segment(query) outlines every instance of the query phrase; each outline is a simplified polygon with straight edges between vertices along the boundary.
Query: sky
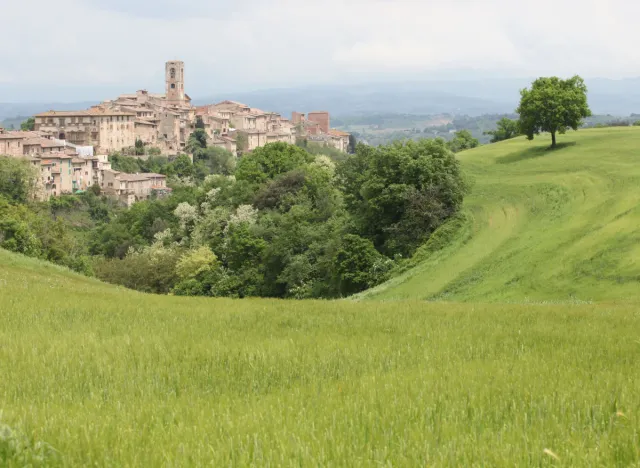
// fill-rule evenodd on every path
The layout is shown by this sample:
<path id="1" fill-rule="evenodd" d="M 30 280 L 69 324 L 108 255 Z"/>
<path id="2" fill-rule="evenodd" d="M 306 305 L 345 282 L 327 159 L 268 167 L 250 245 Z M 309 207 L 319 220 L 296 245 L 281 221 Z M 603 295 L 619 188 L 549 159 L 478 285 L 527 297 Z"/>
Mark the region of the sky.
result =
<path id="1" fill-rule="evenodd" d="M 629 0 L 437 0 L 54 0 L 0 0 L 0 102 L 36 101 L 45 99 L 57 102 L 102 99 L 142 88 L 162 93 L 164 85 L 164 62 L 177 59 L 185 61 L 186 89 L 193 99 L 232 91 L 395 80 L 466 79 L 477 77 L 522 77 L 549 75 L 619 78 L 640 76 L 640 30 L 635 23 L 640 16 L 640 2 Z"/>

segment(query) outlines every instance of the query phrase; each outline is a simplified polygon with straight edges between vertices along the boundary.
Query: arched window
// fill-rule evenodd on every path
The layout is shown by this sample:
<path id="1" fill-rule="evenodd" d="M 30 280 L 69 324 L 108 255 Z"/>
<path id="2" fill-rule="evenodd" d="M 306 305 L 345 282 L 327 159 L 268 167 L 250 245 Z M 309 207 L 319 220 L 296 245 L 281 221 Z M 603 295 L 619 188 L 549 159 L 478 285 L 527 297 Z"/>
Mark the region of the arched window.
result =
<path id="1" fill-rule="evenodd" d="M 176 70 L 175 68 L 171 68 L 170 71 L 170 77 L 171 79 L 175 79 L 176 77 Z"/>
<path id="2" fill-rule="evenodd" d="M 175 89 L 175 87 L 176 87 L 174 83 L 171 84 L 171 89 Z"/>

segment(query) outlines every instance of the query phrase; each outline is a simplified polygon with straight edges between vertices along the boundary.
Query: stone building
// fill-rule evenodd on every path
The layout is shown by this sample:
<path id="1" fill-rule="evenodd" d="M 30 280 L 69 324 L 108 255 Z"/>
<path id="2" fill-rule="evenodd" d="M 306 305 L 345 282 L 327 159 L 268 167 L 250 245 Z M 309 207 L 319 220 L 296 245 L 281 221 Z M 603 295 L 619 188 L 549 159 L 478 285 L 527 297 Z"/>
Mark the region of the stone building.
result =
<path id="1" fill-rule="evenodd" d="M 34 152 L 28 143 L 25 150 L 25 143 L 38 139 L 38 141 L 50 138 L 50 135 L 46 133 L 37 131 L 8 131 L 0 127 L 0 155 L 14 156 L 19 157 Z M 49 149 L 59 148 L 60 146 L 54 143 L 42 142 Z M 62 146 L 64 149 L 64 142 Z"/>
<path id="2" fill-rule="evenodd" d="M 149 173 L 129 174 L 111 170 L 103 170 L 103 176 L 102 189 L 105 194 L 121 200 L 119 201 L 129 207 L 135 202 L 147 199 L 155 192 L 159 196 L 164 196 L 172 190 L 166 186 L 166 176 L 161 174 Z"/>
<path id="3" fill-rule="evenodd" d="M 334 148 L 343 152 L 348 152 L 350 135 L 349 133 L 330 128 L 330 114 L 325 111 L 316 111 L 308 114 L 293 112 L 291 121 L 295 125 L 298 136 L 304 138 L 313 143 Z"/>
<path id="4" fill-rule="evenodd" d="M 53 135 L 60 140 L 68 141 L 72 144 L 80 146 L 93 146 L 97 152 L 108 153 L 121 150 L 135 145 L 135 113 L 118 111 L 97 106 L 88 110 L 80 111 L 50 111 L 35 115 L 35 130 L 45 132 Z"/>
<path id="5" fill-rule="evenodd" d="M 307 117 L 307 121 L 317 123 L 319 128 L 321 132 L 325 134 L 329 134 L 330 128 L 330 117 L 329 112 L 323 111 L 318 111 L 314 112 L 310 112 Z"/>

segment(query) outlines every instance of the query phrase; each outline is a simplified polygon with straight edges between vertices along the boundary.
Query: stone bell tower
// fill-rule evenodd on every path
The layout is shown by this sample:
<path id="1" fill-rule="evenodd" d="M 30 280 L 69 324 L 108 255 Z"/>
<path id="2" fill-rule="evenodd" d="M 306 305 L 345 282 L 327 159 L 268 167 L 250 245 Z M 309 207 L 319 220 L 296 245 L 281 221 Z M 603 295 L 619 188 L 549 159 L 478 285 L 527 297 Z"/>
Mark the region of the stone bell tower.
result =
<path id="1" fill-rule="evenodd" d="M 181 61 L 170 61 L 166 63 L 166 98 L 169 104 L 176 105 L 182 105 L 185 101 L 184 76 L 184 63 Z"/>

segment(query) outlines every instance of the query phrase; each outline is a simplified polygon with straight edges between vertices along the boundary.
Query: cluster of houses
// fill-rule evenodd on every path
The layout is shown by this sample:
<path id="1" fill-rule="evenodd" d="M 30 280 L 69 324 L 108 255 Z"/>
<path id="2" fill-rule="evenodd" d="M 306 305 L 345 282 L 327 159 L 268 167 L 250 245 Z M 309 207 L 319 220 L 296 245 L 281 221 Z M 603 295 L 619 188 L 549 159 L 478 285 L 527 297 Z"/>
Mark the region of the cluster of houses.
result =
<path id="1" fill-rule="evenodd" d="M 112 170 L 106 155 L 131 148 L 141 141 L 145 148 L 156 148 L 164 155 L 171 156 L 186 152 L 189 137 L 196 127 L 204 128 L 209 138 L 208 145 L 220 147 L 236 155 L 252 151 L 257 148 L 273 142 L 295 143 L 297 137 L 347 153 L 349 145 L 349 134 L 330 128 L 329 112 L 313 112 L 306 115 L 294 111 L 290 120 L 277 113 L 264 111 L 235 101 L 228 101 L 197 107 L 193 106 L 184 86 L 184 63 L 179 61 L 166 62 L 165 94 L 155 94 L 142 90 L 103 102 L 86 110 L 72 111 L 49 111 L 35 115 L 35 127 L 33 131 L 7 131 L 0 128 L 0 154 L 28 158 L 41 174 L 39 198 L 46 199 L 52 196 L 86 190 L 90 186 L 98 184 L 104 193 L 118 198 L 127 205 L 150 196 L 153 191 L 161 195 L 168 192 L 165 176 L 157 174 L 125 174 Z"/>
<path id="2" fill-rule="evenodd" d="M 154 191 L 159 197 L 168 194 L 171 189 L 166 186 L 166 176 L 159 174 L 128 174 L 112 170 L 107 155 L 94 155 L 86 149 L 52 137 L 49 133 L 38 131 L 6 131 L 0 127 L 0 155 L 27 158 L 38 174 L 36 197 L 41 200 L 47 200 L 52 196 L 82 192 L 95 185 L 100 187 L 102 193 L 116 198 L 128 206 L 140 200 L 149 198 Z"/>

